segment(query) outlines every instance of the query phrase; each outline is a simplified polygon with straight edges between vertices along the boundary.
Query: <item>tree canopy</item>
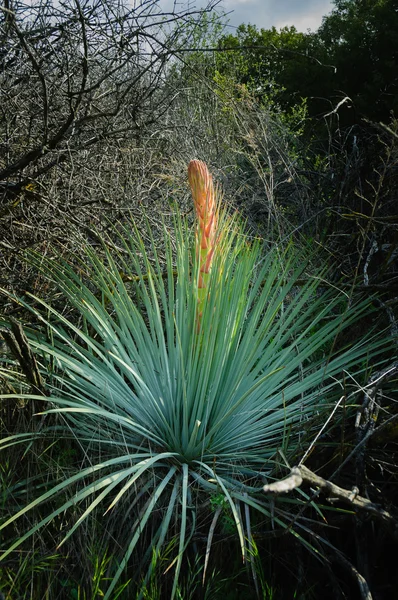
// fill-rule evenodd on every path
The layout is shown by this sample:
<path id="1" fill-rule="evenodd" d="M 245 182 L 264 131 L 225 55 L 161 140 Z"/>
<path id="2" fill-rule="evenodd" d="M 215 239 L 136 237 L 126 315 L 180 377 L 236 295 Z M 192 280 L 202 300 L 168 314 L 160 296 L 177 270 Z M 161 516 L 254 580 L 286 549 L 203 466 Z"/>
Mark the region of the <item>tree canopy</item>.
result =
<path id="1" fill-rule="evenodd" d="M 333 12 L 324 18 L 321 27 L 315 32 L 299 33 L 295 27 L 285 27 L 278 31 L 274 28 L 258 30 L 254 25 L 241 25 L 235 34 L 223 35 L 219 41 L 219 49 L 235 49 L 235 52 L 223 52 L 217 59 L 217 69 L 223 72 L 232 70 L 242 83 L 249 85 L 260 96 L 265 93 L 271 82 L 276 87 L 278 100 L 284 108 L 288 108 L 302 98 L 307 98 L 311 116 L 316 116 L 334 109 L 343 98 L 349 97 L 346 106 L 351 108 L 350 113 L 345 115 L 345 120 L 352 123 L 365 116 L 370 119 L 389 121 L 391 111 L 396 111 L 398 107 L 398 2 L 394 0 L 336 0 Z"/>

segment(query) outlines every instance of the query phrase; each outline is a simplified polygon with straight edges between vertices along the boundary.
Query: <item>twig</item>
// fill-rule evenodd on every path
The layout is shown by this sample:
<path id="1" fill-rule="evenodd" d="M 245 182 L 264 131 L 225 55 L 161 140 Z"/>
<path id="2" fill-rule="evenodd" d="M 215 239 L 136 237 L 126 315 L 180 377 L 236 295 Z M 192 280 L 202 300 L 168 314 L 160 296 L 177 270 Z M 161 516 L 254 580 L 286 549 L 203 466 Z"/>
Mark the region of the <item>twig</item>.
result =
<path id="1" fill-rule="evenodd" d="M 371 413 L 373 414 L 373 406 L 375 402 L 377 392 L 383 384 L 396 374 L 398 373 L 398 361 L 396 361 L 384 369 L 375 373 L 370 379 L 365 389 L 364 399 L 362 405 L 357 412 L 355 426 L 357 428 L 366 426 L 369 421 Z M 360 423 L 364 415 L 365 416 L 364 423 Z"/>
<path id="2" fill-rule="evenodd" d="M 335 558 L 336 562 L 340 563 L 343 567 L 350 571 L 351 575 L 353 576 L 357 583 L 359 588 L 360 595 L 362 600 L 372 600 L 373 598 L 366 580 L 350 561 L 347 560 L 341 553 L 336 550 L 335 554 Z"/>
<path id="3" fill-rule="evenodd" d="M 10 319 L 11 329 L 1 328 L 1 333 L 12 354 L 19 363 L 28 383 L 32 386 L 33 390 L 43 395 L 47 395 L 44 383 L 39 371 L 35 357 L 32 351 L 27 338 L 20 323 L 12 318 Z"/>
<path id="4" fill-rule="evenodd" d="M 352 102 L 351 98 L 347 96 L 346 95 L 335 107 L 335 108 L 328 113 L 324 115 L 324 119 L 325 118 L 337 113 L 339 108 L 344 104 L 347 102 Z"/>

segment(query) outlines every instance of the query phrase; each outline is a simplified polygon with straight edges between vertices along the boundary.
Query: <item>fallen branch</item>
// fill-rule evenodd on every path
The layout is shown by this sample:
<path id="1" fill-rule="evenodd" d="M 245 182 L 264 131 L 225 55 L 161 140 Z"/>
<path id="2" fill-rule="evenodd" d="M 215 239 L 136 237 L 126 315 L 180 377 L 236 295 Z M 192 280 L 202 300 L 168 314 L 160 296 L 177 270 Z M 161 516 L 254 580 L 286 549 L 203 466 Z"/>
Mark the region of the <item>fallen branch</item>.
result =
<path id="1" fill-rule="evenodd" d="M 391 534 L 398 539 L 398 522 L 390 513 L 378 505 L 359 495 L 359 490 L 355 487 L 351 490 L 344 489 L 316 474 L 303 465 L 292 468 L 289 476 L 285 479 L 263 486 L 264 492 L 268 494 L 277 495 L 291 491 L 299 487 L 304 483 L 308 484 L 327 495 L 328 501 L 332 503 L 338 500 L 350 505 L 356 509 L 368 512 L 372 516 L 387 525 Z"/>

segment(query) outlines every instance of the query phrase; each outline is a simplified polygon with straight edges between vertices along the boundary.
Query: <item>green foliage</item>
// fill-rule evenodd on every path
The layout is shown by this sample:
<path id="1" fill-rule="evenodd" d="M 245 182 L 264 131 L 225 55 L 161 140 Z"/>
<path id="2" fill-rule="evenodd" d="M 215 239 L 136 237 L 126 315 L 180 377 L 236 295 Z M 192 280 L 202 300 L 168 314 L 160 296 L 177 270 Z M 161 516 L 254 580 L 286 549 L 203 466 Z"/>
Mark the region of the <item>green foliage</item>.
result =
<path id="1" fill-rule="evenodd" d="M 235 524 L 233 516 L 227 498 L 221 493 L 215 493 L 210 499 L 210 504 L 212 511 L 217 512 L 217 509 L 220 513 L 220 519 L 222 527 L 222 532 L 231 534 L 235 529 Z"/>
<path id="2" fill-rule="evenodd" d="M 247 555 L 251 542 L 250 514 L 271 522 L 271 510 L 261 488 L 265 481 L 275 477 L 280 448 L 290 461 L 305 449 L 336 400 L 350 393 L 350 381 L 359 381 L 367 361 L 387 346 L 383 339 L 369 337 L 338 349 L 335 336 L 370 311 L 369 301 L 356 302 L 333 289 L 325 290 L 324 274 L 306 275 L 306 262 L 289 247 L 283 252 L 277 246 L 265 256 L 261 242 L 247 239 L 239 222 L 234 218 L 223 221 L 221 245 L 214 259 L 209 286 L 209 297 L 197 332 L 197 294 L 192 275 L 198 269 L 187 224 L 177 218 L 174 239 L 165 228 L 163 249 L 147 229 L 145 242 L 134 226 L 113 230 L 112 254 L 104 242 L 103 259 L 88 245 L 74 267 L 61 259 L 56 261 L 33 255 L 31 261 L 54 282 L 83 324 L 32 295 L 33 305 L 19 299 L 52 335 L 30 334 L 30 342 L 47 383 L 48 397 L 22 393 L 27 400 L 41 399 L 47 405 L 42 414 L 54 415 L 55 423 L 37 432 L 16 435 L 1 440 L 0 448 L 30 443 L 47 435 L 77 439 L 87 461 L 67 477 L 52 483 L 0 526 L 2 530 L 34 511 L 38 515 L 33 525 L 6 548 L 0 559 L 12 555 L 29 538 L 59 517 L 75 511 L 59 547 L 100 510 L 106 520 L 115 514 L 121 557 L 104 597 L 114 599 L 118 583 L 134 552 L 151 575 L 151 557 L 173 542 L 173 556 L 168 568 L 174 567 L 173 598 L 177 594 L 180 571 L 189 544 L 197 528 L 199 507 L 222 494 L 232 518 L 243 556 Z M 272 516 L 273 526 L 287 528 L 294 502 L 280 499 Z M 305 544 L 300 521 L 288 529 Z M 351 374 L 343 391 L 339 379 L 347 372 Z M 298 506 L 307 499 L 297 496 Z M 96 570 L 103 573 L 102 562 Z"/>
<path id="3" fill-rule="evenodd" d="M 25 600 L 29 600 L 49 597 L 46 596 L 56 580 L 56 569 L 59 563 L 60 556 L 56 554 L 43 557 L 39 551 L 33 551 L 31 552 L 20 552 L 14 561 L 10 564 L 5 563 L 0 569 L 0 592 L 2 592 L 5 600 L 13 600 L 17 598 Z"/>
<path id="4" fill-rule="evenodd" d="M 236 35 L 223 36 L 219 42 L 220 49 L 235 48 L 234 52 L 229 51 L 221 52 L 217 55 L 217 68 L 220 72 L 233 74 L 236 81 L 245 84 L 261 103 L 274 105 L 278 104 L 286 111 L 293 109 L 296 105 L 300 106 L 303 100 L 315 96 L 319 96 L 319 86 L 321 79 L 330 75 L 330 69 L 322 67 L 321 63 L 324 52 L 315 34 L 298 32 L 294 27 L 285 27 L 278 32 L 274 26 L 271 30 L 258 29 L 251 25 L 241 25 L 237 30 Z"/>
<path id="5" fill-rule="evenodd" d="M 285 27 L 278 31 L 275 27 L 268 30 L 259 30 L 253 25 L 241 25 L 235 34 L 224 35 L 218 40 L 220 49 L 236 49 L 217 55 L 217 70 L 224 74 L 233 73 L 235 81 L 246 84 L 262 101 L 270 95 L 287 111 L 303 98 L 307 99 L 311 118 L 331 111 L 346 95 L 350 97 L 349 111 L 342 109 L 344 123 L 358 122 L 358 115 L 364 115 L 371 119 L 388 121 L 392 112 L 397 110 L 397 98 L 398 56 L 396 40 L 398 36 L 398 16 L 395 0 L 336 0 L 334 9 L 331 14 L 325 17 L 319 31 L 303 33 L 299 32 L 293 27 Z"/>
<path id="6" fill-rule="evenodd" d="M 66 576 L 64 570 L 66 559 L 60 554 L 44 556 L 38 551 L 20 552 L 17 558 L 9 564 L 5 563 L 0 570 L 0 590 L 4 595 L 5 600 L 12 600 L 16 598 L 27 600 L 41 600 L 45 598 L 51 600 L 61 593 L 64 600 L 96 600 L 103 597 L 110 580 L 109 572 L 111 557 L 97 549 L 87 547 L 88 557 L 92 562 L 92 571 L 84 582 L 76 576 L 76 564 L 70 576 Z M 130 580 L 118 585 L 112 596 L 112 600 L 118 599 L 129 586 Z"/>
<path id="7" fill-rule="evenodd" d="M 391 112 L 398 109 L 398 50 L 396 41 L 398 37 L 398 16 L 396 0 L 335 0 L 335 8 L 330 16 L 327 16 L 317 33 L 337 71 L 333 88 L 343 90 L 343 93 L 350 96 L 358 112 L 372 119 L 389 121 Z"/>

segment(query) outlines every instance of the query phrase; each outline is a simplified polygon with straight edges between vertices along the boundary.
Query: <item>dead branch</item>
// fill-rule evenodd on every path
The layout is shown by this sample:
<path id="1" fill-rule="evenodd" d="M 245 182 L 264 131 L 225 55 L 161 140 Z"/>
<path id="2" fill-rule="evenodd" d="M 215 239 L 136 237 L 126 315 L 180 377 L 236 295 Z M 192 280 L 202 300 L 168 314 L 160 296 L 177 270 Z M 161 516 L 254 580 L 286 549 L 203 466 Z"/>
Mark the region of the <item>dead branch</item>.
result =
<path id="1" fill-rule="evenodd" d="M 289 476 L 283 480 L 268 484 L 263 487 L 264 492 L 268 494 L 277 495 L 291 491 L 299 487 L 304 483 L 316 488 L 327 496 L 327 500 L 331 503 L 338 501 L 343 502 L 358 510 L 367 512 L 373 517 L 388 526 L 391 534 L 398 539 L 398 522 L 396 518 L 380 506 L 359 495 L 359 490 L 355 487 L 351 490 L 344 489 L 316 474 L 303 465 L 293 467 Z"/>
<path id="2" fill-rule="evenodd" d="M 36 360 L 21 324 L 14 319 L 10 318 L 10 329 L 4 328 L 0 329 L 2 335 L 13 356 L 18 362 L 27 381 L 31 386 L 34 392 L 37 392 L 43 395 L 47 395 L 44 382 L 39 371 Z"/>

